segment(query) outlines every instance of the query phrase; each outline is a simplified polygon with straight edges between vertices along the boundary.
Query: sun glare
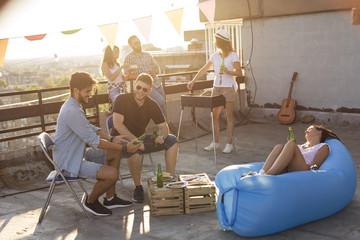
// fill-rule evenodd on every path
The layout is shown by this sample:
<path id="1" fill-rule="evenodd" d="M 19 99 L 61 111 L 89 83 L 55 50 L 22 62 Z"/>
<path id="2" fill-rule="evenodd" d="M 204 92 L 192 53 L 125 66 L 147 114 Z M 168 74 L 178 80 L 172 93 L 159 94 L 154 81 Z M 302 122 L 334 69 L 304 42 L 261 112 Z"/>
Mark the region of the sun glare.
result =
<path id="1" fill-rule="evenodd" d="M 127 217 L 126 226 L 126 239 L 131 239 L 132 231 L 133 231 L 134 219 L 134 211 L 132 211 L 134 210 L 130 211 Z"/>
<path id="2" fill-rule="evenodd" d="M 121 46 L 126 45 L 128 37 L 134 34 L 138 36 L 143 43 L 148 43 L 134 22 L 134 19 L 143 17 L 152 16 L 152 22 L 150 30 L 149 42 L 155 46 L 164 49 L 179 46 L 185 47 L 183 35 L 184 30 L 188 30 L 203 29 L 205 25 L 199 22 L 199 10 L 197 6 L 198 0 L 156 0 L 152 1 L 144 0 L 136 0 L 127 2 L 110 0 L 101 1 L 102 4 L 91 2 L 86 2 L 87 7 L 86 11 L 78 11 L 77 8 L 81 9 L 81 4 L 82 0 L 70 3 L 71 8 L 60 1 L 56 1 L 56 11 L 51 14 L 55 9 L 49 5 L 48 1 L 41 0 L 37 1 L 39 8 L 31 7 L 40 13 L 34 12 L 32 15 L 25 11 L 23 18 L 17 14 L 23 12 L 21 7 L 30 7 L 15 0 L 17 9 L 6 14 L 8 22 L 5 26 L 2 22 L 4 17 L 0 17 L 0 27 L 8 26 L 0 31 L 0 38 L 6 36 L 10 36 L 5 58 L 5 66 L 6 64 L 6 59 L 29 58 L 43 58 L 47 57 L 52 58 L 56 54 L 58 60 L 65 56 L 101 55 L 104 47 L 108 44 L 98 27 L 101 24 L 118 22 L 118 27 L 115 45 Z M 180 8 L 184 8 L 181 31 L 179 35 L 164 12 Z M 31 34 L 47 34 L 44 39 L 35 41 L 29 41 L 22 37 Z M 60 32 L 79 28 L 83 29 L 77 33 L 66 35 Z M 62 12 L 61 17 L 58 12 Z M 44 21 L 44 19 L 49 19 L 49 21 Z M 63 16 L 65 12 L 67 17 Z M 10 26 L 12 22 L 14 26 Z M 89 17 L 90 14 L 94 16 Z"/>
<path id="3" fill-rule="evenodd" d="M 148 205 L 144 205 L 143 210 L 143 221 L 141 223 L 140 230 L 140 234 L 145 234 L 149 232 L 150 232 L 150 206 Z"/>

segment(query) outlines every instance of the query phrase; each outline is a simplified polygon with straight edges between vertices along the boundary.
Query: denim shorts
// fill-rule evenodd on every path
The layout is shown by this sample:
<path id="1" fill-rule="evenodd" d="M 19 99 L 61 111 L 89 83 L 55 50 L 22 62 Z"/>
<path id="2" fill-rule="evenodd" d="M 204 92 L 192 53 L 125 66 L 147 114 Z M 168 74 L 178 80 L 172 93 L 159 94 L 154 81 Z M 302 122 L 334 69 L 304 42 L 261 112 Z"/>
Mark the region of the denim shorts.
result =
<path id="1" fill-rule="evenodd" d="M 167 150 L 173 146 L 174 144 L 178 142 L 178 140 L 175 135 L 170 134 L 166 137 L 164 143 L 162 144 L 157 144 L 157 146 L 153 146 L 152 139 L 152 134 L 147 134 L 143 141 L 145 149 L 143 150 L 145 151 L 137 150 L 137 151 L 132 153 L 126 152 L 122 152 L 122 158 L 128 158 L 137 153 L 139 154 L 143 154 L 161 151 L 162 150 Z"/>
<path id="2" fill-rule="evenodd" d="M 79 177 L 86 178 L 96 179 L 96 175 L 101 166 L 103 166 L 106 162 L 106 150 L 101 149 L 97 148 L 89 148 L 85 151 L 84 158 L 81 164 L 79 173 Z"/>

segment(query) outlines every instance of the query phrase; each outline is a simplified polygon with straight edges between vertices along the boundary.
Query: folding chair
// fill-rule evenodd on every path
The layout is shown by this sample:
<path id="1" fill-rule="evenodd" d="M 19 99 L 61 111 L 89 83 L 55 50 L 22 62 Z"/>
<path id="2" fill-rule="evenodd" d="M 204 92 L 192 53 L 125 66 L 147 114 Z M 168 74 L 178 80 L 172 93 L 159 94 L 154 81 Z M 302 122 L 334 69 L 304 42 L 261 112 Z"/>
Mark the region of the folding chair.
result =
<path id="1" fill-rule="evenodd" d="M 56 185 L 56 183 L 65 183 L 72 193 L 79 205 L 90 220 L 91 220 L 91 216 L 85 209 L 82 203 L 86 198 L 88 194 L 81 181 L 85 180 L 84 178 L 74 177 L 64 177 L 63 173 L 62 173 L 57 165 L 49 154 L 50 146 L 51 148 L 54 144 L 52 139 L 46 132 L 42 132 L 38 137 L 38 142 L 45 155 L 52 165 L 54 166 L 55 170 L 50 173 L 47 179 L 48 182 L 52 181 L 51 182 L 46 201 L 44 206 L 39 217 L 38 223 L 41 223 L 44 217 L 52 196 Z M 71 181 L 76 181 L 79 185 L 83 191 L 83 196 L 81 201 L 69 183 Z"/>
<path id="2" fill-rule="evenodd" d="M 154 169 L 155 169 L 153 162 L 152 157 L 150 153 L 148 153 L 152 170 L 142 170 L 143 161 L 144 159 L 144 155 L 142 155 L 141 164 L 141 172 L 143 173 L 151 171 L 155 174 L 154 175 L 156 174 Z M 111 131 L 113 127 L 113 115 L 111 115 L 107 118 L 106 123 L 107 131 L 110 136 Z M 122 186 L 123 184 L 122 179 L 129 178 L 132 176 L 130 174 L 122 175 L 120 173 L 119 178 Z"/>

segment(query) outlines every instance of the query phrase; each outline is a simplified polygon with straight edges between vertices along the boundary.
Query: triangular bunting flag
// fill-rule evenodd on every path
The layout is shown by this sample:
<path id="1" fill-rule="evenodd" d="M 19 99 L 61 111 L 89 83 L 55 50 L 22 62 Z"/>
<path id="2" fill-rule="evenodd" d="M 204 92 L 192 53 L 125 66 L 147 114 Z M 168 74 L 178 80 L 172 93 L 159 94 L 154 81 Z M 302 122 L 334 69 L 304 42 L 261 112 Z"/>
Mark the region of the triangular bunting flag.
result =
<path id="1" fill-rule="evenodd" d="M 78 32 L 82 29 L 73 29 L 75 30 L 61 31 L 62 34 L 73 34 Z"/>
<path id="2" fill-rule="evenodd" d="M 149 39 L 152 22 L 152 16 L 148 16 L 146 17 L 135 19 L 133 20 L 138 29 L 144 37 L 147 42 L 149 42 Z"/>
<path id="3" fill-rule="evenodd" d="M 118 28 L 118 23 L 113 23 L 115 24 L 100 25 L 99 28 L 102 33 L 110 46 L 113 50 L 113 48 L 115 44 Z"/>
<path id="4" fill-rule="evenodd" d="M 178 9 L 166 12 L 165 13 L 174 27 L 178 33 L 180 35 L 182 23 L 183 11 L 185 10 L 182 8 L 180 9 Z"/>
<path id="5" fill-rule="evenodd" d="M 215 0 L 209 0 L 204 2 L 198 3 L 198 6 L 203 13 L 211 24 L 215 23 L 214 22 L 215 10 Z"/>
<path id="6" fill-rule="evenodd" d="M 27 36 L 23 37 L 30 41 L 41 40 L 48 34 L 38 34 L 40 35 L 35 35 Z"/>
<path id="7" fill-rule="evenodd" d="M 8 43 L 8 39 L 0 39 L 0 67 L 3 67 L 5 56 L 6 50 Z"/>

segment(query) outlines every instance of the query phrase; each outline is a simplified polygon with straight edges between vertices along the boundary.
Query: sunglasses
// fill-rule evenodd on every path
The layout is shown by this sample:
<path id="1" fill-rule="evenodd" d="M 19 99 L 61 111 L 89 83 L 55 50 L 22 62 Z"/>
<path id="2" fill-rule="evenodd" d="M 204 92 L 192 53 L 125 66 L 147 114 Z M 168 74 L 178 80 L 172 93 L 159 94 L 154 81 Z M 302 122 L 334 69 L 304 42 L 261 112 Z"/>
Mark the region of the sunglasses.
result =
<path id="1" fill-rule="evenodd" d="M 146 93 L 147 92 L 150 90 L 148 88 L 144 88 L 138 85 L 139 86 L 136 86 L 137 91 L 138 90 L 139 90 L 143 89 L 141 90 Z"/>

